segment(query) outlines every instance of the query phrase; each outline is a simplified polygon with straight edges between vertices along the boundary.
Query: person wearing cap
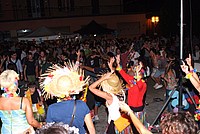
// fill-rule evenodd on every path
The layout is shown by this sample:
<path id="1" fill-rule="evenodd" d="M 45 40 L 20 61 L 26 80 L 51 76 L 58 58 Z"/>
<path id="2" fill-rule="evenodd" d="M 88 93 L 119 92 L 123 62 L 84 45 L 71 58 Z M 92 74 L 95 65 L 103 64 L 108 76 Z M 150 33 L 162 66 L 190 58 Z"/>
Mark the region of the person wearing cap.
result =
<path id="1" fill-rule="evenodd" d="M 5 91 L 4 92 L 1 96 L 0 99 L 0 117 L 3 123 L 2 125 L 1 132 L 3 134 L 10 134 L 10 133 L 14 134 L 18 134 L 27 133 L 32 134 L 35 132 L 34 131 L 33 127 L 38 128 L 42 127 L 41 126 L 40 123 L 35 120 L 33 115 L 32 108 L 28 99 L 24 97 L 19 97 L 17 93 L 16 92 L 18 89 L 18 83 L 19 77 L 17 73 L 13 70 L 6 70 L 0 74 L 0 80 L 1 90 Z"/>
<path id="2" fill-rule="evenodd" d="M 89 86 L 89 90 L 95 94 L 96 95 L 105 99 L 106 101 L 106 106 L 108 109 L 108 126 L 106 132 L 106 133 L 111 134 L 116 132 L 119 133 L 119 132 L 115 126 L 114 125 L 114 121 L 115 121 L 121 117 L 121 115 L 119 107 L 119 100 L 117 96 L 118 95 L 123 95 L 122 81 L 120 81 L 119 77 L 114 73 L 112 69 L 111 69 L 112 71 L 105 74 L 99 79 Z M 129 126 L 122 131 L 129 133 L 132 133 L 131 127 Z M 98 89 L 98 85 L 99 85 L 102 87 L 103 91 L 102 91 Z M 111 62 L 110 60 L 109 67 L 111 67 Z"/>
<path id="3" fill-rule="evenodd" d="M 44 92 L 44 97 L 47 98 L 51 96 L 56 96 L 54 97 L 60 98 L 60 102 L 56 103 L 53 104 L 48 107 L 47 114 L 46 122 L 49 123 L 53 122 L 57 123 L 61 122 L 69 125 L 79 129 L 79 133 L 81 134 L 85 134 L 86 132 L 85 128 L 84 127 L 84 122 L 90 134 L 95 134 L 95 130 L 94 125 L 91 118 L 90 111 L 86 103 L 78 98 L 77 96 L 83 91 L 85 86 L 87 87 L 88 82 L 88 78 L 84 79 L 83 71 L 77 66 L 78 62 L 74 65 L 70 63 L 63 67 L 59 67 L 58 65 L 54 65 L 50 68 L 48 69 L 47 73 L 43 74 L 40 78 L 41 78 L 41 82 L 40 85 Z"/>

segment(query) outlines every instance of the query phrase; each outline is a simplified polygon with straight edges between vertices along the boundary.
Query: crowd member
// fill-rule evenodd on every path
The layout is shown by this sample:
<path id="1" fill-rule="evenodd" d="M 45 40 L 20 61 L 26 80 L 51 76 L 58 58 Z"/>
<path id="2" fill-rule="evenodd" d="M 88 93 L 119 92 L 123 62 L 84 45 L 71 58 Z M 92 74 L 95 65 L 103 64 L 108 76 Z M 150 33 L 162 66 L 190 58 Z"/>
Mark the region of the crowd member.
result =
<path id="1" fill-rule="evenodd" d="M 58 123 L 48 123 L 44 125 L 43 126 L 41 129 L 36 130 L 36 134 L 73 134 L 71 133 L 75 134 L 79 134 L 78 131 L 78 129 L 74 127 L 69 127 L 69 126 L 68 124 Z"/>
<path id="2" fill-rule="evenodd" d="M 158 86 L 159 85 L 156 80 L 154 76 L 156 72 L 158 69 L 158 59 L 156 55 L 156 50 L 155 49 L 151 49 L 149 45 L 151 44 L 149 43 L 145 43 L 142 48 L 143 49 L 149 52 L 150 57 L 151 59 L 152 67 L 151 71 L 152 69 L 151 73 L 151 77 L 155 83 L 154 87 L 153 85 L 154 88 Z M 160 86 L 162 87 L 161 84 Z"/>
<path id="3" fill-rule="evenodd" d="M 146 120 L 146 113 L 144 109 L 145 95 L 147 89 L 147 85 L 145 81 L 143 79 L 146 74 L 145 73 L 144 67 L 141 61 L 139 61 L 139 65 L 138 65 L 134 68 L 134 72 L 133 75 L 130 75 L 125 72 L 121 67 L 120 62 L 120 56 L 118 55 L 116 59 L 117 59 L 118 68 L 117 66 L 116 70 L 118 70 L 120 74 L 124 79 L 127 82 L 128 86 L 128 104 L 133 111 L 136 116 L 141 120 L 144 125 L 147 125 Z M 135 128 L 132 129 L 135 131 L 137 131 L 133 129 Z"/>
<path id="4" fill-rule="evenodd" d="M 138 59 L 140 56 L 139 52 L 138 52 L 133 48 L 130 54 L 130 58 L 129 56 L 130 61 L 133 61 L 134 63 L 134 65 L 138 65 Z"/>
<path id="5" fill-rule="evenodd" d="M 92 77 L 92 82 L 90 79 L 91 84 L 92 83 L 97 80 L 97 76 L 103 74 L 111 69 L 108 68 L 111 68 L 109 65 L 111 60 L 113 60 L 115 56 L 114 55 L 112 52 L 109 52 L 105 55 L 101 55 L 104 57 L 98 57 L 101 58 L 101 62 L 100 67 L 97 66 L 93 68 L 88 66 L 81 66 L 81 68 L 82 68 L 93 73 L 95 74 L 93 74 L 89 73 L 91 74 L 90 77 L 91 79 Z M 94 112 L 94 116 L 93 120 L 96 121 L 100 120 L 99 119 L 98 113 L 98 109 L 101 105 L 102 104 L 103 104 L 105 100 L 100 97 L 96 95 L 94 97 L 95 101 Z M 113 62 L 112 65 L 110 65 L 111 66 L 117 67 L 116 66 L 115 62 L 114 64 Z M 107 64 L 108 62 L 109 64 Z"/>
<path id="6" fill-rule="evenodd" d="M 45 120 L 45 114 L 43 102 L 43 97 L 41 96 L 41 92 L 37 87 L 35 82 L 30 82 L 28 85 L 28 89 L 25 94 L 26 98 L 28 98 L 30 102 L 33 112 L 34 116 L 35 119 L 41 122 L 44 122 Z"/>
<path id="7" fill-rule="evenodd" d="M 1 61 L 0 66 L 0 72 L 4 72 L 2 71 L 6 70 L 6 63 L 8 59 L 9 61 L 9 57 L 7 53 L 6 55 L 6 52 L 4 52 L 1 54 L 1 58 L 0 63 Z"/>
<path id="8" fill-rule="evenodd" d="M 114 121 L 116 121 L 119 117 L 120 119 L 121 114 L 119 110 L 119 100 L 117 96 L 118 95 L 123 94 L 122 82 L 120 80 L 117 75 L 113 73 L 112 64 L 113 66 L 114 59 L 112 59 L 109 64 L 109 66 L 111 70 L 112 71 L 107 73 L 103 75 L 102 76 L 102 77 L 93 83 L 89 86 L 89 90 L 95 94 L 96 95 L 105 99 L 106 101 L 106 106 L 108 109 L 108 126 L 106 132 L 107 134 L 118 133 L 119 133 L 115 126 L 114 125 Z M 129 126 L 121 133 L 132 133 L 131 127 Z M 102 91 L 97 88 L 99 84 L 101 86 L 103 90 L 104 91 Z"/>
<path id="9" fill-rule="evenodd" d="M 75 96 L 85 89 L 83 88 L 87 83 L 88 79 L 84 80 L 83 81 L 84 76 L 81 72 L 77 66 L 78 62 L 73 66 L 71 63 L 71 65 L 67 65 L 63 68 L 56 65 L 51 68 L 46 74 L 43 74 L 44 77 L 41 77 L 41 86 L 47 94 L 45 96 L 51 95 L 54 96 L 59 97 L 61 102 L 56 103 L 49 106 L 48 108 L 46 122 L 49 123 L 54 122 L 59 123 L 57 122 L 62 122 L 65 124 L 69 124 L 70 126 L 74 126 L 79 129 L 79 133 L 81 134 L 85 134 L 86 132 L 85 128 L 84 127 L 84 122 L 86 125 L 88 130 L 90 134 L 95 134 L 95 129 L 91 118 L 90 111 L 88 107 L 85 102 L 82 101 L 75 97 Z"/>
<path id="10" fill-rule="evenodd" d="M 108 69 L 106 65 L 107 64 L 106 61 L 103 60 L 104 62 L 103 61 L 100 67 L 91 68 L 93 67 L 85 66 L 81 65 L 80 67 L 83 69 L 91 72 L 95 74 L 93 75 L 92 76 L 96 75 L 95 76 L 94 80 L 97 79 L 97 75 L 100 74 L 105 73 L 103 72 L 107 72 Z M 93 121 L 98 121 L 99 119 L 98 113 L 98 109 L 104 101 L 102 98 L 95 95 L 94 97 L 95 101 L 94 112 Z"/>
<path id="11" fill-rule="evenodd" d="M 188 112 L 178 112 L 176 113 L 170 113 L 166 114 L 162 120 L 160 125 L 162 132 L 162 134 L 197 134 L 198 128 L 198 126 L 194 119 L 194 117 Z"/>
<path id="12" fill-rule="evenodd" d="M 97 52 L 96 51 L 92 51 L 91 55 L 88 56 L 86 62 L 86 64 L 85 65 L 93 68 L 98 67 L 100 67 L 99 60 L 100 58 Z"/>
<path id="13" fill-rule="evenodd" d="M 32 53 L 30 51 L 28 54 L 28 59 L 25 61 L 24 66 L 24 72 L 23 70 L 24 74 L 24 80 L 30 82 L 34 82 L 37 80 L 35 79 L 39 77 L 39 71 L 38 73 L 39 69 L 38 65 L 39 67 L 37 60 L 34 60 L 33 57 Z"/>
<path id="14" fill-rule="evenodd" d="M 69 56 L 69 60 L 73 63 L 77 62 L 76 61 L 76 55 L 77 57 L 76 52 L 75 46 L 74 48 L 71 48 Z"/>
<path id="15" fill-rule="evenodd" d="M 65 54 L 66 53 L 60 53 L 62 54 L 58 55 L 58 59 L 57 63 L 62 66 L 64 66 L 65 63 L 69 62 L 69 60 Z"/>
<path id="16" fill-rule="evenodd" d="M 151 63 L 150 52 L 150 50 L 148 46 L 149 46 L 148 41 L 147 41 L 145 42 L 144 43 L 142 47 L 141 46 L 140 53 L 141 55 L 145 60 L 147 64 L 151 69 L 152 67 L 152 63 L 151 65 L 152 61 Z"/>
<path id="17" fill-rule="evenodd" d="M 173 61 L 169 61 L 169 62 L 165 71 L 165 75 L 164 73 L 162 77 L 164 79 L 166 84 L 165 83 L 166 87 L 165 85 L 166 89 L 166 100 L 169 98 L 170 94 L 169 95 L 170 91 L 171 91 L 176 89 L 178 84 L 177 80 L 176 79 L 176 74 L 174 69 L 173 71 L 173 65 L 172 67 Z M 171 103 L 168 103 L 168 112 L 172 111 Z"/>
<path id="18" fill-rule="evenodd" d="M 3 123 L 1 130 L 1 132 L 2 134 L 6 134 L 13 133 L 11 134 L 28 133 L 33 134 L 34 132 L 33 126 L 34 127 L 39 128 L 41 127 L 40 123 L 35 120 L 33 115 L 32 108 L 28 99 L 24 97 L 18 97 L 17 93 L 16 92 L 18 88 L 18 83 L 19 77 L 17 73 L 15 71 L 11 70 L 6 70 L 0 74 L 0 80 L 1 90 L 4 90 L 4 93 L 1 95 L 0 100 L 0 117 Z"/>
<path id="19" fill-rule="evenodd" d="M 110 134 L 114 133 L 118 133 L 118 130 L 114 127 L 115 128 L 110 127 L 114 125 L 114 121 L 118 119 L 121 115 L 119 109 L 119 100 L 116 95 L 117 95 L 121 94 L 122 90 L 121 83 L 119 79 L 116 75 L 117 74 L 112 74 L 112 72 L 110 72 L 104 75 L 98 80 L 91 85 L 89 87 L 90 90 L 95 94 L 105 99 L 106 101 L 106 105 L 108 109 L 108 124 L 109 124 L 107 128 L 106 133 Z M 131 129 L 132 128 L 128 127 L 124 131 L 128 133 L 131 133 Z M 100 83 L 104 91 L 102 91 L 96 88 Z"/>
<path id="20" fill-rule="evenodd" d="M 38 58 L 37 61 L 38 59 L 39 69 L 41 69 L 44 64 L 45 64 L 47 59 L 47 55 L 45 51 L 46 50 L 42 50 L 38 53 L 40 53 Z"/>
<path id="21" fill-rule="evenodd" d="M 49 56 L 48 58 L 47 56 L 46 62 L 42 65 L 39 73 L 40 75 L 39 76 L 44 73 L 45 73 L 45 72 L 48 68 L 54 64 L 54 60 L 53 56 Z"/>
<path id="22" fill-rule="evenodd" d="M 131 47 L 127 50 L 126 46 L 124 46 L 122 47 L 122 51 L 120 55 L 121 59 L 124 59 L 120 61 L 122 62 L 121 63 L 123 70 L 127 71 L 127 67 L 128 57 L 133 47 L 133 45 L 131 45 Z"/>
<path id="23" fill-rule="evenodd" d="M 8 58 L 6 65 L 7 66 L 6 70 L 10 64 L 14 66 L 15 66 L 16 69 L 18 74 L 20 74 L 19 78 L 20 76 L 20 79 L 23 79 L 23 70 L 21 62 L 21 60 L 17 58 L 17 54 L 16 51 L 11 51 L 10 54 L 9 60 Z"/>
<path id="24" fill-rule="evenodd" d="M 155 85 L 153 87 L 156 89 L 162 88 L 164 86 L 161 83 L 161 75 L 163 75 L 165 71 L 165 67 L 163 63 L 164 60 L 161 60 L 161 56 L 159 51 L 154 48 L 152 50 L 149 45 L 148 47 L 148 44 L 146 44 L 142 47 L 144 48 L 150 52 L 150 56 L 152 61 L 152 69 L 151 78 L 155 81 Z"/>
<path id="25" fill-rule="evenodd" d="M 155 54 L 156 59 L 158 64 L 157 63 L 157 67 L 154 75 L 153 76 L 155 81 L 157 85 L 154 86 L 155 89 L 159 89 L 163 87 L 163 85 L 161 83 L 161 76 L 164 74 L 165 70 L 165 65 L 167 65 L 163 62 L 165 61 L 161 55 L 160 56 L 160 52 L 157 51 Z"/>

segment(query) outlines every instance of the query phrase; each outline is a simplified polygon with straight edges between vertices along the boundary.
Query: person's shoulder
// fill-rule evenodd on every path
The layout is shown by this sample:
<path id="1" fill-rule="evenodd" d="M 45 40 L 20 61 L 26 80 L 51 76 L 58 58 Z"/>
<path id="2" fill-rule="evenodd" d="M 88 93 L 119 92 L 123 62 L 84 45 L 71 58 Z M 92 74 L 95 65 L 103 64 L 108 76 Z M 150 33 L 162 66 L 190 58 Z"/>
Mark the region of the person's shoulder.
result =
<path id="1" fill-rule="evenodd" d="M 90 112 L 88 111 L 90 111 L 88 106 L 85 102 L 81 100 L 77 100 L 77 105 L 79 106 L 77 106 L 79 110 L 84 111 L 86 114 Z"/>
<path id="2" fill-rule="evenodd" d="M 52 104 L 48 106 L 48 112 L 50 110 L 55 111 L 53 110 L 58 110 L 62 109 L 63 106 L 63 108 L 66 107 L 62 102 L 58 102 L 53 104 Z"/>
<path id="3" fill-rule="evenodd" d="M 83 101 L 81 100 L 75 100 L 79 103 L 77 104 L 83 104 L 81 105 L 87 104 Z"/>
<path id="4" fill-rule="evenodd" d="M 87 104 L 85 104 L 87 103 L 81 100 L 77 100 L 77 105 L 78 105 L 83 108 L 88 108 Z"/>

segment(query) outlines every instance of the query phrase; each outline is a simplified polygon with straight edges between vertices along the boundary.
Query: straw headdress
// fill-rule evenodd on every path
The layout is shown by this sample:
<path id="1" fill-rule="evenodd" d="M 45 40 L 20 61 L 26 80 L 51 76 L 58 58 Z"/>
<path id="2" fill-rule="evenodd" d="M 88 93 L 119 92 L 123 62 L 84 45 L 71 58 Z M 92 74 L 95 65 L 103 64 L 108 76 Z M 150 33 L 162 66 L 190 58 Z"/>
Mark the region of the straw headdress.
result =
<path id="1" fill-rule="evenodd" d="M 85 86 L 88 82 L 88 76 L 84 81 L 84 74 L 82 70 L 75 65 L 70 63 L 69 62 L 66 66 L 62 67 L 58 66 L 59 65 L 54 65 L 48 69 L 46 73 L 42 74 L 40 78 L 41 79 L 40 86 L 43 90 L 43 95 L 45 98 L 49 98 L 51 96 L 55 96 L 61 98 L 67 97 L 70 95 L 75 94 L 79 94 L 83 89 L 84 91 L 83 86 Z"/>
<path id="2" fill-rule="evenodd" d="M 101 82 L 101 86 L 103 89 L 105 91 L 109 93 L 112 93 L 118 95 L 123 93 L 123 91 L 122 82 L 116 74 L 112 74 L 109 79 L 107 79 Z"/>

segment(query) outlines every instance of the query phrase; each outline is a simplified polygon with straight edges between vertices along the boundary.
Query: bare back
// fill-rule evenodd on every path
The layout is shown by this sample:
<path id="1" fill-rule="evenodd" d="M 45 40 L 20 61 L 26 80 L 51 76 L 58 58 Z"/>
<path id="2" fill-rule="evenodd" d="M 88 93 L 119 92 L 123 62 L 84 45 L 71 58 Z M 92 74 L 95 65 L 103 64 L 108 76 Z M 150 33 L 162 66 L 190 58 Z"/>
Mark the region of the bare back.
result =
<path id="1" fill-rule="evenodd" d="M 0 110 L 9 110 L 7 111 L 12 110 L 19 110 L 20 109 L 21 101 L 21 97 L 14 97 L 10 98 L 0 97 Z M 23 109 L 25 112 L 25 103 L 23 103 L 25 101 L 22 101 L 22 111 Z"/>

